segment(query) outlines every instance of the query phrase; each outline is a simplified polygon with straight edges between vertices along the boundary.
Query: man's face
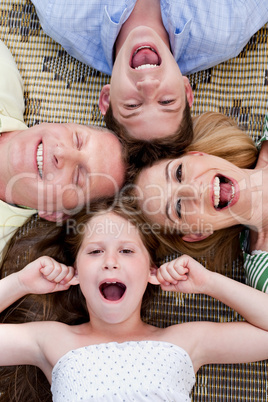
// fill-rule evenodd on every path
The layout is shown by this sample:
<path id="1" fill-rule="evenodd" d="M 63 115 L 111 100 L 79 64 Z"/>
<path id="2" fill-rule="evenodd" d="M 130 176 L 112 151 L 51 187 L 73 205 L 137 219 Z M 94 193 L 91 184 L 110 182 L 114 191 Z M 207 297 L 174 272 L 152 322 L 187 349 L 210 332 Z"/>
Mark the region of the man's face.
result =
<path id="1" fill-rule="evenodd" d="M 132 30 L 125 41 L 116 58 L 112 73 L 110 85 L 103 88 L 100 99 L 100 109 L 104 115 L 106 107 L 111 101 L 114 116 L 127 130 L 130 135 L 138 139 L 147 139 L 160 138 L 175 133 L 181 121 L 187 98 L 190 107 L 192 105 L 193 97 L 191 88 L 187 78 L 183 77 L 177 64 L 169 49 L 156 32 L 150 28 L 142 26 Z M 106 90 L 106 105 L 104 106 L 103 98 Z"/>
<path id="2" fill-rule="evenodd" d="M 72 123 L 64 124 L 44 123 L 30 128 L 24 131 L 7 133 L 1 137 L 2 162 L 3 170 L 1 180 L 4 184 L 5 200 L 10 203 L 23 205 L 43 211 L 53 212 L 58 211 L 70 212 L 70 210 L 83 205 L 91 199 L 101 196 L 108 196 L 114 194 L 123 183 L 125 169 L 122 160 L 121 146 L 117 138 L 110 132 L 106 130 L 97 130 L 92 127 Z"/>

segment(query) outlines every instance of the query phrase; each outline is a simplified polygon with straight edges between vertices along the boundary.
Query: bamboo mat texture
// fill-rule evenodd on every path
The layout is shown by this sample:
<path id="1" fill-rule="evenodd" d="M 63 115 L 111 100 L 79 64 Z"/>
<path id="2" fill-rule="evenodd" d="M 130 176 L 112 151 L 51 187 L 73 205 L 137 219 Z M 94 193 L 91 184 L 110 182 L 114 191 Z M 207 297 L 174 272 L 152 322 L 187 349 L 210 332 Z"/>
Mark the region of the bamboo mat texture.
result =
<path id="1" fill-rule="evenodd" d="M 76 60 L 67 54 L 60 45 L 44 34 L 38 20 L 33 4 L 28 0 L 2 0 L 0 6 L 0 37 L 12 52 L 24 82 L 25 98 L 25 123 L 30 126 L 43 122 L 73 122 L 84 124 L 104 125 L 98 106 L 98 98 L 101 87 L 109 81 L 109 77 Z M 195 99 L 192 110 L 193 116 L 209 110 L 218 111 L 231 116 L 241 125 L 245 127 L 250 135 L 256 140 L 262 135 L 264 116 L 267 111 L 268 89 L 268 24 L 265 25 L 250 40 L 238 57 L 212 68 L 189 76 Z M 192 401 L 213 402 L 241 401 L 248 402 L 267 401 L 267 361 L 257 363 L 233 365 L 207 365 L 200 369 L 196 377 L 196 383 L 192 395 Z M 236 313 L 221 303 L 203 295 L 183 295 L 170 293 L 159 290 L 144 318 L 149 322 L 162 327 L 180 322 L 196 320 L 228 321 L 241 319 Z M 233 263 L 232 277 L 237 280 L 244 281 L 242 262 L 238 260 Z"/>

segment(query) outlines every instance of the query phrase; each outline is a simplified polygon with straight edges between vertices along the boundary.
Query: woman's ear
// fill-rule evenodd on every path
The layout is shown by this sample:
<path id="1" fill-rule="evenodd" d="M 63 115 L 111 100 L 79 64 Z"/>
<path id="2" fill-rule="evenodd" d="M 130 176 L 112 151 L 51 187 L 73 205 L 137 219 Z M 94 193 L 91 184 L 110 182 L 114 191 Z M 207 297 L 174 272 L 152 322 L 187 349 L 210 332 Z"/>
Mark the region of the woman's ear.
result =
<path id="1" fill-rule="evenodd" d="M 154 265 L 150 267 L 150 271 L 149 275 L 148 282 L 154 285 L 159 285 L 160 283 L 157 278 L 156 274 L 158 267 L 157 269 L 156 265 Z"/>
<path id="2" fill-rule="evenodd" d="M 187 242 L 197 242 L 205 239 L 210 236 L 210 235 L 214 233 L 212 232 L 204 234 L 200 233 L 191 233 L 187 235 L 182 236 L 182 239 Z"/>
<path id="3" fill-rule="evenodd" d="M 105 115 L 108 109 L 110 102 L 110 84 L 107 84 L 102 87 L 101 92 L 99 98 L 99 108 L 101 111 L 102 115 Z"/>

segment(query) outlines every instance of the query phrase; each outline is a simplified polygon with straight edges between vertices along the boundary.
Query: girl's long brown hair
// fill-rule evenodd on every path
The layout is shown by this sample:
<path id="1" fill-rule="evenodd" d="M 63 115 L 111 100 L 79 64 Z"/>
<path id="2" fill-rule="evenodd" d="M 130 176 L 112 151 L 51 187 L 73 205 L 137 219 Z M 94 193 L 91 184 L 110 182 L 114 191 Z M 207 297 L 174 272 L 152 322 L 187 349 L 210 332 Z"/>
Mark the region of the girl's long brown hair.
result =
<path id="1" fill-rule="evenodd" d="M 128 202 L 116 202 L 111 199 L 102 199 L 92 204 L 75 216 L 64 222 L 61 226 L 41 219 L 37 216 L 32 217 L 26 224 L 19 229 L 10 242 L 0 269 L 1 278 L 21 269 L 30 262 L 43 255 L 48 255 L 67 265 L 73 265 L 84 236 L 79 229 L 89 221 L 94 215 L 110 211 L 126 219 L 136 226 L 152 260 L 159 245 L 157 238 L 153 233 L 148 233 L 148 225 L 139 211 Z M 0 323 L 18 323 L 45 320 L 55 320 L 71 325 L 75 325 L 87 322 L 89 318 L 84 297 L 78 285 L 71 287 L 66 291 L 45 295 L 28 295 L 19 300 L 0 314 Z M 41 370 L 33 366 L 0 367 L 0 402 L 7 402 L 44 402 L 52 400 L 49 383 Z M 150 295 L 151 288 L 148 286 L 148 293 L 144 300 L 143 309 L 147 299 Z"/>

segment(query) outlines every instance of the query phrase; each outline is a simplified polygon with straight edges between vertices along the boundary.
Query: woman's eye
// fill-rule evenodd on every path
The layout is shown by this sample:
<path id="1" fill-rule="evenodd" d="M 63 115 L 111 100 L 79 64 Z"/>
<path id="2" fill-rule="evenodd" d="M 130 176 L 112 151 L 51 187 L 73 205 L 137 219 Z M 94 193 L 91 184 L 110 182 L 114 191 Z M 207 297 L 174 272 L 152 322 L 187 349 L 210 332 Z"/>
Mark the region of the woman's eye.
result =
<path id="1" fill-rule="evenodd" d="M 176 213 L 180 220 L 181 218 L 181 199 L 178 199 L 176 205 Z"/>
<path id="2" fill-rule="evenodd" d="M 176 178 L 180 183 L 182 179 L 182 164 L 180 164 L 176 170 L 175 176 L 176 174 Z"/>

